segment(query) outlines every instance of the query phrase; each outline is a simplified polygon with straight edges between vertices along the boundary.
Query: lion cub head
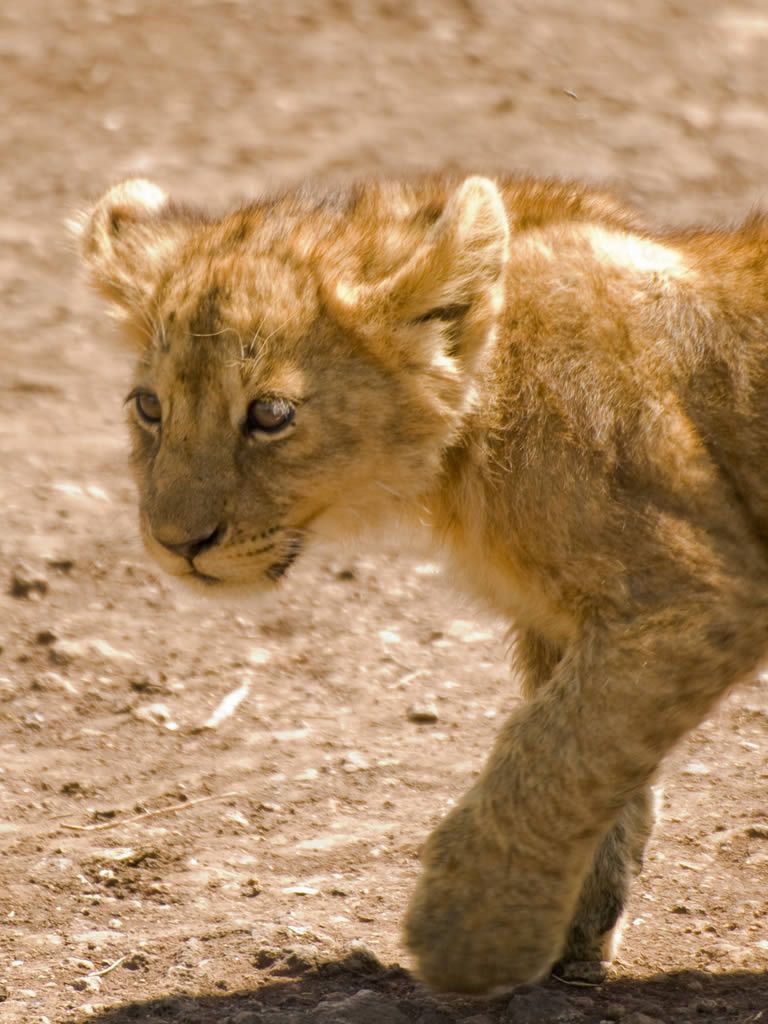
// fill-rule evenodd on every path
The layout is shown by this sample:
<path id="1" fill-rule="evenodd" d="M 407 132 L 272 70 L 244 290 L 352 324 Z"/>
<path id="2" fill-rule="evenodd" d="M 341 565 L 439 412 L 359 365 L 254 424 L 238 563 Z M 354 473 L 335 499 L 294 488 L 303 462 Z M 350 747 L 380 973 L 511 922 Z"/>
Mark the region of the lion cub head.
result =
<path id="1" fill-rule="evenodd" d="M 508 237 L 507 219 L 501 197 L 492 181 L 474 176 L 463 181 L 405 185 L 377 182 L 328 196 L 299 191 L 215 217 L 175 204 L 149 182 L 130 180 L 110 190 L 83 220 L 80 249 L 92 282 L 113 304 L 127 340 L 139 350 L 135 378 L 128 399 L 143 540 L 152 556 L 172 575 L 207 584 L 267 584 L 280 579 L 313 536 L 349 534 L 393 511 L 417 508 L 439 477 L 444 450 L 457 440 L 474 402 L 474 386 L 500 311 Z"/>

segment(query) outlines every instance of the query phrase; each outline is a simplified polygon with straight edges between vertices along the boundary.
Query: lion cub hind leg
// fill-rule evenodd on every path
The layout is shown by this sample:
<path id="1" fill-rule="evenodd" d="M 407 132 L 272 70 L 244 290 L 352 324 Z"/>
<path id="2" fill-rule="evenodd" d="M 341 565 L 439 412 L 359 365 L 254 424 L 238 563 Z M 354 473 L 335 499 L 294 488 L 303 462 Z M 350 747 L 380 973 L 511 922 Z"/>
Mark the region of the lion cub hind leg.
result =
<path id="1" fill-rule="evenodd" d="M 569 927 L 565 950 L 551 972 L 562 980 L 598 983 L 604 979 L 608 965 L 615 955 L 620 937 L 622 921 L 633 880 L 642 869 L 644 850 L 651 833 L 655 816 L 655 797 L 652 789 L 647 787 L 631 799 L 622 809 L 616 822 L 599 846 L 590 871 L 582 887 L 576 911 Z"/>

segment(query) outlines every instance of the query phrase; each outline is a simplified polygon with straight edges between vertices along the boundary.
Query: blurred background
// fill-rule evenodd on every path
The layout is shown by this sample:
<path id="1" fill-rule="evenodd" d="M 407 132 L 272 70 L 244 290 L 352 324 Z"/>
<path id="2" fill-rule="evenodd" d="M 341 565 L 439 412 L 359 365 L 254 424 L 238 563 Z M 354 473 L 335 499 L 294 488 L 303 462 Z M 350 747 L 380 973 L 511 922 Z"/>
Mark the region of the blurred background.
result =
<path id="1" fill-rule="evenodd" d="M 11 1022 L 110 1019 L 104 1006 L 186 989 L 222 997 L 217 1017 L 200 1003 L 189 1020 L 235 1020 L 224 990 L 295 975 L 360 938 L 383 959 L 403 958 L 399 926 L 425 831 L 473 779 L 502 717 L 518 700 L 507 664 L 506 628 L 451 594 L 438 562 L 398 552 L 398 540 L 374 555 L 340 551 L 301 565 L 268 605 L 234 612 L 176 592 L 145 559 L 138 542 L 121 409 L 131 370 L 102 307 L 82 284 L 65 221 L 122 176 L 145 175 L 178 197 L 214 208 L 308 177 L 335 180 L 442 167 L 528 172 L 608 183 L 660 222 L 734 220 L 765 201 L 768 176 L 768 9 L 764 0 L 409 0 L 186 0 L 5 0 L 0 7 L 0 476 L 0 841 L 0 1016 Z M 681 748 L 618 968 L 619 1004 L 683 1021 L 698 997 L 719 1020 L 746 1020 L 768 1002 L 768 991 L 755 988 L 768 965 L 766 696 L 747 688 Z M 60 822 L 102 823 L 200 798 L 217 798 L 186 813 L 95 833 L 63 831 Z M 408 989 L 407 1021 L 453 1021 L 478 1013 Z M 607 1004 L 601 997 L 559 993 L 558 1011 L 574 1021 L 599 1021 Z M 694 967 L 706 973 L 691 987 L 675 981 L 657 997 L 628 983 Z M 706 988 L 742 969 L 749 980 Z M 555 1019 L 554 1013 L 533 1005 L 531 1020 Z M 206 727 L 232 693 L 228 714 Z"/>

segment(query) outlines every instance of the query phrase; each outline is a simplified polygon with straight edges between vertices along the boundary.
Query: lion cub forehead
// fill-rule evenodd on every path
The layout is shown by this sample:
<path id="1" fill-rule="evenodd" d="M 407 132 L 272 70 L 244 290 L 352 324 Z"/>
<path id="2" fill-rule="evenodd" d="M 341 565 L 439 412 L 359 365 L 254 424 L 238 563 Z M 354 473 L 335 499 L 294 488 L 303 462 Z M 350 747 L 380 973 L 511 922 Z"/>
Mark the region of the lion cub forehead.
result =
<path id="1" fill-rule="evenodd" d="M 276 335 L 289 339 L 301 337 L 318 315 L 319 305 L 316 285 L 305 268 L 286 257 L 244 250 L 238 253 L 219 253 L 198 242 L 182 255 L 178 268 L 170 277 L 163 288 L 160 301 L 162 320 L 177 332 L 192 337 L 213 337 L 236 333 L 243 344 L 250 345 Z"/>

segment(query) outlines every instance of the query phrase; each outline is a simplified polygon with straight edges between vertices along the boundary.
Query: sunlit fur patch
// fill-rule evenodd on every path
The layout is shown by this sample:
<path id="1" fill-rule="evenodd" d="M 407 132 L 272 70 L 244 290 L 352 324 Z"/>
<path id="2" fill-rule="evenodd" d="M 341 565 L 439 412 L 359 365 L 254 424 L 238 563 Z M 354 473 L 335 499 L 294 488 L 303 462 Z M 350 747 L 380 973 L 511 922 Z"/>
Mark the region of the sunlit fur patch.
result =
<path id="1" fill-rule="evenodd" d="M 591 225 L 582 227 L 580 232 L 589 242 L 596 257 L 602 261 L 637 274 L 660 274 L 680 278 L 686 276 L 689 271 L 683 259 L 682 254 L 650 239 L 634 234 L 623 232 L 607 230 L 603 227 Z"/>

